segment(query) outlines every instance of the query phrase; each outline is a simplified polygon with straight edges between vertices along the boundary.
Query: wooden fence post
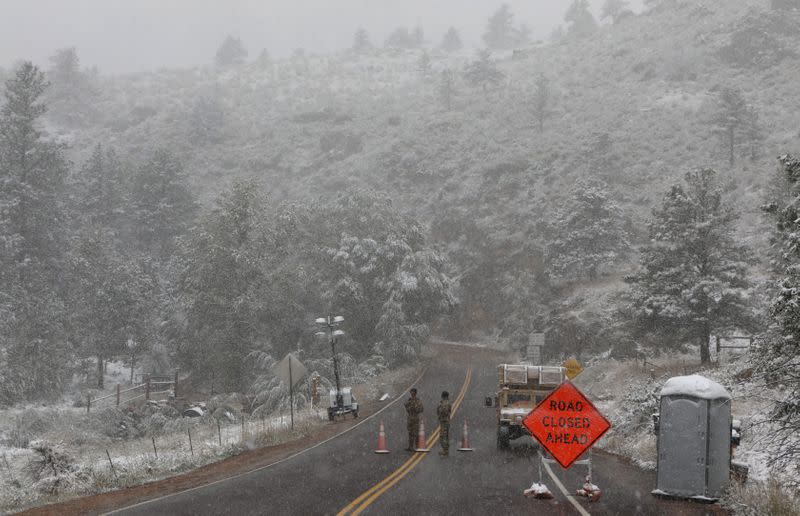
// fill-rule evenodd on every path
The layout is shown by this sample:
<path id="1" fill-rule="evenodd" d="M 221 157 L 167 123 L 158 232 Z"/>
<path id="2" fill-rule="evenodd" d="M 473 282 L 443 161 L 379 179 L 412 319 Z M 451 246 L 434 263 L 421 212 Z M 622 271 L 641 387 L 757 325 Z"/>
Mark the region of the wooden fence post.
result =
<path id="1" fill-rule="evenodd" d="M 157 450 L 155 441 L 154 436 L 151 438 L 153 446 L 155 458 L 158 459 Z"/>
<path id="2" fill-rule="evenodd" d="M 116 387 L 116 406 L 118 407 L 120 404 L 120 384 L 117 384 Z"/>
<path id="3" fill-rule="evenodd" d="M 90 411 L 91 401 L 91 394 L 87 394 L 87 415 Z"/>
<path id="4" fill-rule="evenodd" d="M 118 477 L 116 472 L 112 461 L 108 450 L 106 448 L 106 452 L 111 469 L 116 479 L 118 480 Z"/>
<path id="5" fill-rule="evenodd" d="M 220 422 L 218 418 L 217 420 L 218 434 L 218 439 L 219 445 L 221 448 L 221 431 Z"/>
<path id="6" fill-rule="evenodd" d="M 193 449 L 191 433 L 190 428 L 187 428 L 188 437 L 189 439 L 190 451 L 192 458 L 193 456 Z"/>
<path id="7" fill-rule="evenodd" d="M 5 452 L 3 455 L 3 459 L 7 470 L 12 481 L 13 482 L 15 483 L 16 481 L 14 478 L 13 472 L 7 460 Z"/>
<path id="8" fill-rule="evenodd" d="M 149 400 L 150 398 L 151 381 L 149 377 L 148 377 L 146 381 L 145 388 L 145 400 Z"/>
<path id="9" fill-rule="evenodd" d="M 174 398 L 178 399 L 178 371 L 177 368 L 174 374 L 173 388 L 173 392 Z"/>

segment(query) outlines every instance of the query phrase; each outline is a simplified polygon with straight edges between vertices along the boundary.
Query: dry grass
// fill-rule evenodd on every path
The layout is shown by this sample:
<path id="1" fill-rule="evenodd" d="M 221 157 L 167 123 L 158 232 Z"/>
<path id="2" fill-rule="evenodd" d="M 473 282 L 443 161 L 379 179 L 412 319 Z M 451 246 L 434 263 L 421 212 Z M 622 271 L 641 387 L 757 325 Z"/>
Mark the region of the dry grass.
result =
<path id="1" fill-rule="evenodd" d="M 800 516 L 800 493 L 793 493 L 783 487 L 771 477 L 766 483 L 758 482 L 748 482 L 744 484 L 732 484 L 723 502 L 727 506 L 731 508 L 738 514 L 757 516 L 765 515 L 776 516 Z"/>

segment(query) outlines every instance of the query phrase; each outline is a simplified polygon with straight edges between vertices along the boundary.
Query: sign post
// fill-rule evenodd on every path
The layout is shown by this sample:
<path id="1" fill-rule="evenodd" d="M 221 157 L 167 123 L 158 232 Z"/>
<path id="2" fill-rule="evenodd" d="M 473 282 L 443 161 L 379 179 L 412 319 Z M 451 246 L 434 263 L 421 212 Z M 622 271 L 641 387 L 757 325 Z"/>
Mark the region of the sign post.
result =
<path id="1" fill-rule="evenodd" d="M 275 372 L 289 388 L 290 398 L 290 405 L 291 427 L 293 430 L 293 388 L 295 384 L 307 374 L 307 369 L 293 354 L 288 353 L 280 363 L 275 366 Z"/>
<path id="2" fill-rule="evenodd" d="M 565 381 L 534 408 L 522 422 L 532 435 L 541 445 L 564 469 L 568 468 L 600 438 L 612 425 L 570 381 Z"/>
<path id="3" fill-rule="evenodd" d="M 540 332 L 534 332 L 529 335 L 529 341 L 526 354 L 529 361 L 533 364 L 541 364 L 541 352 L 545 342 L 545 334 Z"/>

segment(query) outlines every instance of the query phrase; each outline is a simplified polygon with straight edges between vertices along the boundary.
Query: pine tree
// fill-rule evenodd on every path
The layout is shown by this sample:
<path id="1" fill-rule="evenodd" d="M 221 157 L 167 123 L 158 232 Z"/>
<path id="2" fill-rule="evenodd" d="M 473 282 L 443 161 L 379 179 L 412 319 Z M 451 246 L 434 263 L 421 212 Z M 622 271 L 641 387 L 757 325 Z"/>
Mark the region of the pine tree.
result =
<path id="1" fill-rule="evenodd" d="M 546 118 L 550 115 L 550 105 L 551 93 L 549 80 L 547 78 L 543 73 L 540 73 L 536 82 L 536 88 L 533 99 L 533 114 L 538 123 L 539 131 L 542 132 Z"/>
<path id="2" fill-rule="evenodd" d="M 781 192 L 765 207 L 776 223 L 779 254 L 778 267 L 781 278 L 770 310 L 774 323 L 763 342 L 757 348 L 757 367 L 784 386 L 783 395 L 774 401 L 770 416 L 772 428 L 776 428 L 775 435 L 770 435 L 770 440 L 774 445 L 772 459 L 777 467 L 794 468 L 794 479 L 800 471 L 800 451 L 795 444 L 800 421 L 800 376 L 796 375 L 800 367 L 800 304 L 797 297 L 800 292 L 800 208 L 800 160 L 790 155 L 784 155 L 779 158 L 781 172 L 786 181 L 787 191 Z M 800 485 L 796 480 L 794 486 Z"/>
<path id="3" fill-rule="evenodd" d="M 454 27 L 450 27 L 444 35 L 440 46 L 442 50 L 443 50 L 449 53 L 456 52 L 463 48 L 462 40 L 458 32 Z"/>
<path id="4" fill-rule="evenodd" d="M 465 79 L 474 86 L 478 86 L 482 87 L 483 91 L 486 91 L 489 85 L 496 85 L 503 80 L 504 74 L 497 67 L 495 63 L 491 58 L 491 53 L 488 49 L 484 49 L 479 52 L 478 59 L 467 65 L 464 74 Z"/>
<path id="5" fill-rule="evenodd" d="M 564 20 L 570 24 L 568 29 L 571 34 L 575 34 L 579 36 L 591 35 L 597 31 L 597 24 L 591 12 L 588 0 L 573 0 L 572 4 L 570 5 L 565 14 Z"/>
<path id="6" fill-rule="evenodd" d="M 611 18 L 613 23 L 617 23 L 621 17 L 625 12 L 629 12 L 628 2 L 625 0 L 606 0 L 602 8 L 601 15 L 601 19 Z"/>
<path id="7" fill-rule="evenodd" d="M 364 28 L 359 28 L 354 35 L 354 39 L 352 49 L 355 53 L 359 54 L 363 54 L 368 52 L 372 50 L 373 46 L 369 40 L 369 36 L 367 32 Z"/>
<path id="8" fill-rule="evenodd" d="M 440 97 L 445 107 L 445 109 L 449 111 L 452 107 L 453 99 L 456 94 L 455 79 L 455 75 L 451 69 L 442 70 L 440 85 L 439 86 L 439 91 Z"/>
<path id="9" fill-rule="evenodd" d="M 748 105 L 740 91 L 730 88 L 723 88 L 718 95 L 718 111 L 712 118 L 710 122 L 715 127 L 714 132 L 719 135 L 726 149 L 728 156 L 729 165 L 733 167 L 735 163 L 735 151 L 737 147 L 741 147 L 752 155 L 758 154 L 759 144 L 763 139 L 762 133 L 758 123 L 758 115 L 754 108 Z"/>
<path id="10" fill-rule="evenodd" d="M 161 149 L 154 153 L 153 157 L 138 169 L 133 180 L 131 196 L 131 206 L 136 229 L 135 237 L 141 250 L 158 258 L 166 258 L 174 246 L 176 237 L 185 233 L 194 220 L 197 207 L 187 182 L 181 162 L 167 150 Z"/>
<path id="11" fill-rule="evenodd" d="M 513 26 L 513 16 L 508 5 L 504 4 L 488 19 L 486 31 L 482 37 L 487 47 L 492 50 L 506 50 L 527 41 L 527 29 L 523 28 L 518 29 Z"/>
<path id="12" fill-rule="evenodd" d="M 412 49 L 417 47 L 417 45 L 413 35 L 411 35 L 406 27 L 397 27 L 387 38 L 385 44 L 385 48 L 404 49 Z"/>
<path id="13" fill-rule="evenodd" d="M 52 66 L 47 75 L 52 85 L 60 89 L 64 89 L 81 85 L 83 79 L 80 69 L 80 62 L 75 47 L 69 47 L 57 51 L 50 59 Z"/>
<path id="14" fill-rule="evenodd" d="M 749 250 L 736 242 L 734 232 L 737 216 L 729 202 L 723 198 L 714 170 L 707 169 L 686 173 L 684 185 L 674 185 L 670 190 L 648 224 L 650 243 L 641 250 L 641 271 L 628 279 L 632 286 L 632 311 L 638 315 L 638 328 L 645 333 L 665 336 L 679 345 L 681 340 L 694 342 L 699 346 L 701 363 L 705 364 L 710 361 L 709 340 L 712 334 L 733 329 L 753 329 L 753 317 L 748 305 L 748 291 L 750 284 L 747 278 L 748 265 L 752 262 Z"/>
<path id="15" fill-rule="evenodd" d="M 6 350 L 5 365 L 12 368 L 4 378 L 9 382 L 0 386 L 0 399 L 10 394 L 27 399 L 56 395 L 66 380 L 66 368 L 69 363 L 70 351 L 64 330 L 66 309 L 63 301 L 67 290 L 66 276 L 64 197 L 67 166 L 61 147 L 49 141 L 39 129 L 40 119 L 46 109 L 40 100 L 47 86 L 43 73 L 30 62 L 23 62 L 5 85 L 5 102 L 0 112 L 0 195 L 0 308 L 3 320 L 0 324 L 0 347 Z"/>
<path id="16" fill-rule="evenodd" d="M 77 285 L 71 296 L 74 313 L 72 326 L 78 334 L 73 337 L 81 343 L 81 351 L 84 356 L 95 356 L 97 363 L 97 387 L 103 389 L 103 363 L 127 351 L 126 343 L 129 338 L 139 341 L 145 340 L 147 316 L 155 289 L 154 283 L 130 255 L 120 254 L 114 247 L 114 237 L 98 225 L 88 225 L 75 240 L 73 272 Z"/>
<path id="17" fill-rule="evenodd" d="M 427 51 L 423 50 L 418 59 L 417 64 L 417 69 L 423 79 L 427 79 L 430 75 L 432 71 L 432 66 L 430 57 Z"/>
<path id="18" fill-rule="evenodd" d="M 122 171 L 122 166 L 114 150 L 104 151 L 102 144 L 97 144 L 91 156 L 77 174 L 72 187 L 75 191 L 74 197 L 78 200 L 76 210 L 83 225 L 103 226 L 119 237 L 122 230 L 122 220 L 125 210 L 127 184 Z"/>
<path id="19" fill-rule="evenodd" d="M 222 131 L 225 121 L 225 112 L 221 101 L 217 95 L 201 97 L 196 101 L 191 113 L 189 120 L 189 137 L 192 142 L 199 145 L 213 143 L 219 143 L 222 139 Z"/>
<path id="20" fill-rule="evenodd" d="M 182 270 L 179 284 L 186 322 L 178 349 L 178 356 L 185 369 L 208 376 L 213 373 L 223 388 L 242 392 L 248 383 L 248 355 L 258 348 L 263 336 L 271 333 L 276 339 L 282 337 L 269 327 L 271 310 L 290 300 L 274 297 L 275 287 L 287 280 L 270 277 L 273 250 L 268 247 L 272 239 L 265 222 L 266 200 L 254 182 L 236 182 L 229 191 L 224 192 L 217 200 L 217 207 L 194 229 L 183 243 L 181 256 Z"/>
<path id="21" fill-rule="evenodd" d="M 630 246 L 624 226 L 625 217 L 622 211 L 609 194 L 606 185 L 598 181 L 580 183 L 572 196 L 557 213 L 555 219 L 550 225 L 550 234 L 554 236 L 547 247 L 547 256 L 553 276 L 569 280 L 576 280 L 586 278 L 593 280 L 619 263 L 629 254 Z"/>
<path id="22" fill-rule="evenodd" d="M 228 67 L 242 64 L 247 56 L 247 52 L 242 43 L 241 39 L 229 35 L 221 44 L 216 52 L 215 61 L 219 67 Z"/>
<path id="23" fill-rule="evenodd" d="M 424 31 L 421 26 L 417 26 L 413 28 L 412 37 L 414 42 L 415 48 L 421 48 L 425 45 Z"/>

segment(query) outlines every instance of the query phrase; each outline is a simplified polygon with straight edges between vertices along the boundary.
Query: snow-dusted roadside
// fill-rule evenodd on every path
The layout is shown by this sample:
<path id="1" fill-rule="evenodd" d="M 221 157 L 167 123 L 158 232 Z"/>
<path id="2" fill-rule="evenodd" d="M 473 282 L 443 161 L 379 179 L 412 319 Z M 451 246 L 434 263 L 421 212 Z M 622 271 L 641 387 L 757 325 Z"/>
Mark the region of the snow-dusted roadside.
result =
<path id="1" fill-rule="evenodd" d="M 89 417 L 84 414 L 56 410 L 44 416 L 60 424 L 45 431 L 25 448 L 14 447 L 7 444 L 0 445 L 0 479 L 0 512 L 13 511 L 83 495 L 95 494 L 160 479 L 205 465 L 256 447 L 278 444 L 310 434 L 313 427 L 323 424 L 327 417 L 322 410 L 306 410 L 295 414 L 295 429 L 291 430 L 288 416 L 259 420 L 228 422 L 217 427 L 216 421 L 209 417 L 175 419 L 168 432 L 127 440 L 105 438 L 87 431 L 74 433 L 69 430 L 85 425 L 78 419 Z M 69 457 L 68 469 L 59 470 L 58 475 L 47 471 L 37 481 L 32 472 L 42 456 L 33 449 L 44 442 Z"/>
<path id="2" fill-rule="evenodd" d="M 327 422 L 327 412 L 321 407 L 296 411 L 292 431 L 288 413 L 263 419 L 252 419 L 235 414 L 232 421 L 222 418 L 220 425 L 209 415 L 197 418 L 159 418 L 161 413 L 154 409 L 139 422 L 148 429 L 146 435 L 134 438 L 112 437 L 121 424 L 131 421 L 122 417 L 125 411 L 112 408 L 92 410 L 89 414 L 64 402 L 50 407 L 23 406 L 0 411 L 0 513 L 11 512 L 81 496 L 91 495 L 134 486 L 186 472 L 254 448 L 277 445 L 307 436 Z M 376 400 L 386 392 L 392 400 L 419 371 L 419 364 L 383 373 L 353 387 L 359 401 Z M 43 456 L 34 449 L 42 444 L 66 456 L 68 462 L 57 464 L 58 474 L 52 474 L 47 468 L 37 481 L 33 473 Z M 160 425 L 152 426 L 153 421 L 161 421 Z"/>
<path id="3" fill-rule="evenodd" d="M 612 429 L 599 441 L 598 446 L 608 451 L 628 458 L 644 469 L 656 469 L 656 439 L 653 429 L 652 413 L 658 411 L 659 392 L 668 378 L 691 372 L 702 375 L 723 385 L 732 396 L 732 417 L 742 422 L 742 437 L 740 445 L 734 450 L 733 461 L 746 463 L 750 471 L 746 486 L 735 486 L 732 490 L 731 504 L 736 508 L 737 499 L 746 495 L 745 491 L 785 490 L 783 496 L 789 496 L 789 490 L 785 486 L 789 473 L 782 470 L 772 470 L 769 466 L 770 448 L 768 414 L 771 400 L 782 396 L 782 385 L 771 384 L 762 376 L 754 374 L 744 356 L 719 366 L 696 371 L 687 364 L 697 364 L 697 353 L 687 355 L 657 358 L 643 367 L 642 361 L 621 361 L 605 358 L 594 367 L 591 362 L 575 382 L 593 401 L 597 408 L 612 421 Z M 796 437 L 800 445 L 800 434 Z"/>

